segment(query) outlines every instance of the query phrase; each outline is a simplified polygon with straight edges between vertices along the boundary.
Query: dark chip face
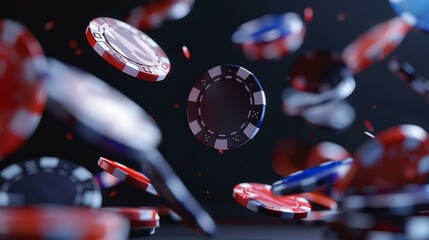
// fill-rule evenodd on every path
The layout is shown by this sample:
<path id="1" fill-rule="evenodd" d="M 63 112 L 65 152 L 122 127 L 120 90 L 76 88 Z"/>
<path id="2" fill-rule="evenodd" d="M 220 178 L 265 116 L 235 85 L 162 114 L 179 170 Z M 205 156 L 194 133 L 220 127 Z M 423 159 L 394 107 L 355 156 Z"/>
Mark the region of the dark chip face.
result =
<path id="1" fill-rule="evenodd" d="M 242 67 L 231 65 L 222 65 L 211 69 L 198 80 L 191 91 L 188 100 L 188 120 L 192 133 L 204 144 L 211 147 L 224 150 L 241 146 L 253 138 L 258 131 L 263 120 L 266 104 L 264 92 L 260 84 L 254 75 Z"/>
<path id="2" fill-rule="evenodd" d="M 99 187 L 92 174 L 86 169 L 72 162 L 62 159 L 51 157 L 41 157 L 41 158 L 24 161 L 12 164 L 3 169 L 0 173 L 0 190 L 9 193 L 20 194 L 23 196 L 25 204 L 48 204 L 71 205 L 77 205 L 95 207 L 101 206 L 101 195 Z"/>

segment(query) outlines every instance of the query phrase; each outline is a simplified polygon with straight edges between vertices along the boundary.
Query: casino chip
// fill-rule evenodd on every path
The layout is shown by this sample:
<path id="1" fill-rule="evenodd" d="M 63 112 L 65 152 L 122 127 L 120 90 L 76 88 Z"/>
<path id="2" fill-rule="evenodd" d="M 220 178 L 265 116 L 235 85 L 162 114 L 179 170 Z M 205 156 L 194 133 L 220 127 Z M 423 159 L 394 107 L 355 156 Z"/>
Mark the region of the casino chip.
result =
<path id="1" fill-rule="evenodd" d="M 400 16 L 394 18 L 381 23 L 371 28 L 365 33 L 352 42 L 343 50 L 342 55 L 343 60 L 353 73 L 357 73 L 362 71 L 377 61 L 381 61 L 391 53 L 402 41 L 407 34 L 413 27 L 415 23 L 415 19 L 412 15 L 404 13 Z"/>
<path id="2" fill-rule="evenodd" d="M 0 235 L 0 239 L 116 239 L 114 240 L 128 239 L 128 234 L 129 224 L 127 220 L 118 214 L 112 213 L 105 211 L 85 208 L 69 207 L 65 208 L 61 207 L 28 207 L 0 208 L 0 225 L 2 228 Z"/>
<path id="3" fill-rule="evenodd" d="M 0 171 L 0 191 L 15 194 L 21 194 L 24 198 L 24 204 L 30 205 L 37 204 L 76 205 L 97 208 L 101 206 L 102 202 L 102 196 L 98 185 L 93 175 L 87 169 L 72 162 L 63 159 L 52 157 L 43 157 L 11 164 Z"/>
<path id="4" fill-rule="evenodd" d="M 421 184 L 428 180 L 429 172 L 429 135 L 424 129 L 418 126 L 409 124 L 405 124 L 392 127 L 379 132 L 375 137 L 370 139 L 358 148 L 353 153 L 354 162 L 349 172 L 345 178 L 334 187 L 334 190 L 340 194 L 345 193 L 351 194 L 364 193 L 370 191 L 375 187 L 381 190 L 394 190 L 399 189 L 408 184 Z"/>
<path id="5" fill-rule="evenodd" d="M 274 196 L 271 192 L 271 188 L 269 185 L 257 183 L 241 183 L 233 187 L 233 198 L 241 205 L 252 211 L 262 214 L 274 217 L 286 219 L 301 219 L 306 217 L 311 210 L 311 205 L 306 199 L 295 196 L 280 196 L 282 197 Z"/>
<path id="6" fill-rule="evenodd" d="M 417 0 L 389 0 L 391 6 L 395 13 L 399 15 L 404 14 L 409 14 L 416 18 L 416 22 L 415 27 L 424 31 L 429 31 L 429 2 L 425 1 Z"/>
<path id="7" fill-rule="evenodd" d="M 90 44 L 99 55 L 116 68 L 134 77 L 149 81 L 161 81 L 166 77 L 170 70 L 170 61 L 164 52 L 158 44 L 148 36 L 139 30 L 121 21 L 112 18 L 104 17 L 100 17 L 92 20 L 86 30 L 86 37 Z"/>
<path id="8" fill-rule="evenodd" d="M 402 80 L 418 94 L 423 97 L 424 97 L 426 101 L 429 101 L 429 80 L 423 76 L 417 73 L 414 67 L 410 64 L 397 58 L 391 58 L 388 65 L 390 71 L 394 73 L 398 78 Z"/>
<path id="9" fill-rule="evenodd" d="M 200 142 L 208 146 L 217 149 L 225 150 L 238 147 L 246 143 L 255 136 L 261 126 L 264 117 L 266 104 L 265 94 L 257 78 L 249 71 L 241 67 L 233 65 L 223 65 L 212 68 L 197 81 L 191 91 L 188 98 L 187 114 L 189 126 L 192 132 Z"/>
<path id="10" fill-rule="evenodd" d="M 25 27 L 18 23 L 11 20 L 0 20 L 0 94 L 1 98 L 0 105 L 0 143 L 0 159 L 5 157 L 18 149 L 33 134 L 39 123 L 45 107 L 46 96 L 40 81 L 40 77 L 46 70 L 46 63 L 43 51 L 36 38 Z"/>
<path id="11" fill-rule="evenodd" d="M 107 172 L 118 178 L 124 182 L 135 186 L 139 188 L 148 193 L 158 196 L 158 194 L 151 182 L 145 175 L 137 171 L 117 162 L 104 158 L 100 157 L 98 161 L 98 165 Z"/>
<path id="12" fill-rule="evenodd" d="M 212 235 L 216 233 L 216 224 L 210 216 L 195 199 L 165 159 L 156 148 L 161 139 L 160 131 L 146 112 L 125 96 L 96 77 L 70 66 L 65 65 L 58 61 L 51 59 L 49 63 L 49 74 L 43 81 L 49 97 L 48 107 L 61 119 L 74 126 L 74 130 L 85 140 L 97 146 L 107 148 L 118 154 L 124 154 L 141 164 L 141 169 L 151 180 L 161 197 L 169 207 L 182 217 L 185 223 L 201 234 Z"/>
<path id="13" fill-rule="evenodd" d="M 306 29 L 305 25 L 299 15 L 295 13 L 289 12 L 290 13 L 278 14 L 271 14 L 263 16 L 240 25 L 234 33 L 232 37 L 233 43 L 239 46 L 250 60 L 267 60 L 278 59 L 290 53 L 294 52 L 302 45 Z"/>
<path id="14" fill-rule="evenodd" d="M 321 165 L 311 168 L 296 172 L 272 184 L 272 193 L 277 196 L 307 192 L 313 191 L 323 186 L 328 186 L 334 184 L 343 178 L 348 172 L 353 162 L 353 158 L 348 158 L 341 161 L 333 161 L 322 163 Z"/>

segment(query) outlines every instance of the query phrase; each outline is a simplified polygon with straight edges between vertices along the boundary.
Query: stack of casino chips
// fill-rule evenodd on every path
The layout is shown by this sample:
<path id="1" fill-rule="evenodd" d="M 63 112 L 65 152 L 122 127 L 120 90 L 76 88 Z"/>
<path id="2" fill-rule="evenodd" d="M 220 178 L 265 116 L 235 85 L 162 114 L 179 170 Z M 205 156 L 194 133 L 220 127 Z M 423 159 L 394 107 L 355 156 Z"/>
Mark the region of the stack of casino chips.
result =
<path id="1" fill-rule="evenodd" d="M 283 112 L 289 116 L 299 116 L 309 124 L 324 128 L 340 130 L 345 129 L 353 123 L 355 116 L 355 110 L 344 100 L 355 91 L 356 84 L 352 74 L 341 59 L 340 55 L 332 52 L 322 51 L 310 51 L 297 58 L 291 69 L 290 75 L 291 87 L 284 90 L 282 95 L 283 105 Z"/>

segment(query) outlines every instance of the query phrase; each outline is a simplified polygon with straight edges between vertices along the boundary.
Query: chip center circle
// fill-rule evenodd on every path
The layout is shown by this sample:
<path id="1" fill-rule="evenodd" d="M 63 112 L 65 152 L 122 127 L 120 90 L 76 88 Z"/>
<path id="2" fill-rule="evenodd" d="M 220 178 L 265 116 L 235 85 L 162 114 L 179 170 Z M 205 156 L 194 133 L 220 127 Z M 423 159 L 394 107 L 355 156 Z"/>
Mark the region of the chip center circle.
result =
<path id="1" fill-rule="evenodd" d="M 239 130 L 246 121 L 251 109 L 251 96 L 242 80 L 235 76 L 224 76 L 216 78 L 205 90 L 204 95 L 200 101 L 201 119 L 207 130 L 214 132 L 216 134 L 222 134 L 229 135 Z"/>
<path id="2" fill-rule="evenodd" d="M 135 33 L 127 29 L 116 26 L 111 26 L 104 29 L 105 38 L 108 44 L 117 52 L 121 55 L 134 62 L 140 65 L 151 66 L 157 66 L 159 62 L 159 58 L 152 46 L 148 42 L 143 39 L 141 35 Z"/>

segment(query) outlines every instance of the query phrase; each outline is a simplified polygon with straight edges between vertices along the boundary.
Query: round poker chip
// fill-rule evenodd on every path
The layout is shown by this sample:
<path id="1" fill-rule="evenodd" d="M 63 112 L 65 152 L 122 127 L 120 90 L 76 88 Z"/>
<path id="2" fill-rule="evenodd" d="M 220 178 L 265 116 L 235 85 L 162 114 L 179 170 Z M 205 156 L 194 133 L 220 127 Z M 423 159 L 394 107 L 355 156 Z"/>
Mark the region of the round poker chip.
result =
<path id="1" fill-rule="evenodd" d="M 0 234 L 0 238 L 5 239 L 119 239 L 127 239 L 129 226 L 128 221 L 123 217 L 117 214 L 99 210 L 85 208 L 69 207 L 65 208 L 59 207 L 30 207 L 22 207 L 0 208 L 0 224 L 2 227 Z"/>
<path id="2" fill-rule="evenodd" d="M 346 193 L 353 194 L 364 193 L 368 193 L 375 187 L 382 190 L 397 190 L 408 184 L 422 184 L 426 182 L 429 176 L 429 170 L 428 166 L 429 156 L 428 152 L 429 146 L 429 135 L 424 129 L 419 126 L 410 124 L 403 124 L 386 129 L 378 133 L 375 137 L 370 139 L 354 151 L 353 156 L 355 162 L 347 175 L 344 179 L 334 186 L 334 190 L 339 194 Z"/>
<path id="3" fill-rule="evenodd" d="M 197 81 L 191 91 L 188 98 L 187 114 L 189 126 L 192 132 L 203 144 L 216 149 L 226 150 L 238 147 L 246 143 L 256 135 L 262 123 L 264 117 L 266 104 L 265 94 L 257 78 L 249 71 L 241 67 L 233 65 L 223 65 L 212 68 Z"/>
<path id="4" fill-rule="evenodd" d="M 86 36 L 89 42 L 96 52 L 108 62 L 115 67 L 125 73 L 137 78 L 149 81 L 161 81 L 166 77 L 170 70 L 170 61 L 159 45 L 151 38 L 139 30 L 126 23 L 112 18 L 104 17 L 100 17 L 92 20 L 86 30 Z"/>
<path id="5" fill-rule="evenodd" d="M 46 95 L 43 89 L 40 81 L 40 77 L 46 70 L 46 61 L 41 47 L 35 37 L 25 27 L 18 23 L 11 20 L 0 20 L 0 63 L 1 67 L 0 76 L 0 94 L 3 98 L 0 102 L 0 143 L 0 159 L 5 157 L 19 148 L 33 134 L 39 123 L 45 107 Z"/>
<path id="6" fill-rule="evenodd" d="M 23 196 L 25 204 L 46 204 L 86 206 L 96 208 L 100 207 L 102 203 L 102 196 L 98 185 L 93 175 L 87 169 L 72 162 L 62 159 L 54 157 L 40 157 L 42 158 L 33 159 L 11 164 L 0 171 L 0 191 L 7 192 L 13 194 L 19 194 Z"/>
<path id="7" fill-rule="evenodd" d="M 313 191 L 323 186 L 326 186 L 334 184 L 344 177 L 347 173 L 351 166 L 353 162 L 353 158 L 348 158 L 341 161 L 333 161 L 322 163 L 321 165 L 311 168 L 296 172 L 272 184 L 272 194 L 279 196 Z"/>
<path id="8" fill-rule="evenodd" d="M 417 0 L 389 0 L 389 2 L 392 8 L 395 12 L 396 14 L 400 15 L 405 13 L 410 14 L 416 18 L 416 22 L 415 27 L 424 31 L 429 31 L 429 3 L 425 1 Z"/>
<path id="9" fill-rule="evenodd" d="M 274 196 L 271 191 L 271 186 L 265 184 L 255 183 L 241 183 L 233 187 L 233 198 L 241 205 L 252 211 L 269 216 L 287 219 L 298 219 L 305 218 L 311 210 L 311 205 L 306 199 L 295 196 L 281 196 L 283 197 Z"/>
<path id="10" fill-rule="evenodd" d="M 298 14 L 291 12 L 281 14 L 268 14 L 245 23 L 239 26 L 237 30 L 234 33 L 232 37 L 233 42 L 237 44 L 242 44 L 251 42 L 264 43 L 270 42 L 279 38 L 287 36 L 291 36 L 299 34 L 305 31 L 305 25 L 302 20 Z"/>
<path id="11" fill-rule="evenodd" d="M 157 192 L 149 179 L 144 174 L 126 166 L 117 162 L 104 158 L 100 157 L 98 161 L 98 165 L 107 172 L 111 174 L 126 183 L 130 184 L 139 188 L 146 192 L 154 195 L 159 196 Z"/>
<path id="12" fill-rule="evenodd" d="M 160 218 L 155 208 L 147 208 L 149 207 L 143 208 L 121 207 L 108 207 L 104 208 L 101 208 L 104 210 L 118 213 L 129 219 L 129 220 L 131 224 L 131 228 L 158 228 L 160 225 Z"/>
<path id="13" fill-rule="evenodd" d="M 353 73 L 357 73 L 360 72 L 374 63 L 374 62 L 383 60 L 387 56 L 399 45 L 410 30 L 412 29 L 415 22 L 415 18 L 409 14 L 404 14 L 381 23 L 371 28 L 365 33 L 352 42 L 343 50 L 342 55 L 343 60 Z"/>
<path id="14" fill-rule="evenodd" d="M 137 104 L 121 93 L 98 78 L 82 70 L 64 64 L 54 59 L 48 59 L 49 71 L 43 82 L 49 98 L 48 103 L 48 107 L 55 115 L 66 123 L 70 125 L 84 138 L 94 144 L 118 151 L 122 153 L 138 150 L 145 150 L 155 148 L 161 140 L 161 134 L 156 124 L 148 114 Z"/>
<path id="15" fill-rule="evenodd" d="M 348 212 L 368 212 L 372 214 L 376 214 L 409 216 L 412 215 L 417 214 L 421 211 L 427 211 L 429 208 L 429 186 L 425 185 L 410 185 L 396 191 L 377 191 L 375 190 L 371 193 L 356 195 L 347 195 L 343 196 L 341 204 L 341 210 Z"/>

